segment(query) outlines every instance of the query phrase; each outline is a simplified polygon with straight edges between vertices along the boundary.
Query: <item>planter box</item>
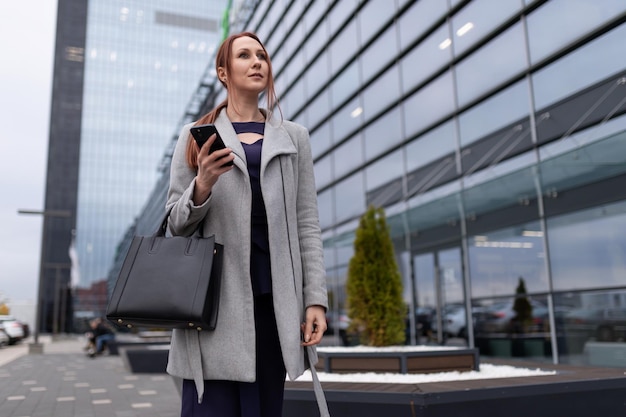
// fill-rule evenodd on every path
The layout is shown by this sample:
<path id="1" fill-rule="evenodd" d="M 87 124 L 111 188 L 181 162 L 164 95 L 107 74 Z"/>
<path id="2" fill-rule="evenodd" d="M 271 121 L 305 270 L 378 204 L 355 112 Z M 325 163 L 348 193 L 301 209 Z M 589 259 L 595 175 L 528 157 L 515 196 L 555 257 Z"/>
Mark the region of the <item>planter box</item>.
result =
<path id="1" fill-rule="evenodd" d="M 400 349 L 396 351 L 389 349 L 363 351 L 357 348 L 352 349 L 348 348 L 337 350 L 320 348 L 318 351 L 319 361 L 315 368 L 321 372 L 346 373 L 378 372 L 383 373 L 433 373 L 455 371 L 466 371 L 479 370 L 479 356 L 478 349 L 440 349 L 426 350 L 422 349 L 413 351 Z"/>

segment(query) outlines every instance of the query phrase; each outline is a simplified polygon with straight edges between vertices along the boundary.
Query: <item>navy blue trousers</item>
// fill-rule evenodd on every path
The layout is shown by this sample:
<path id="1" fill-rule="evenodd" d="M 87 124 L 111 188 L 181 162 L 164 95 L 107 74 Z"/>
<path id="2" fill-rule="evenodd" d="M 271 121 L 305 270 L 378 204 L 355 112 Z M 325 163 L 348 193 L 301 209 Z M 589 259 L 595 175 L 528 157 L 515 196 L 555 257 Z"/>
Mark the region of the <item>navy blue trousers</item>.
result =
<path id="1" fill-rule="evenodd" d="M 184 380 L 182 391 L 182 406 L 181 417 L 282 417 L 284 387 L 286 374 L 279 341 L 271 293 L 255 297 L 255 307 L 256 351 L 257 355 L 256 368 L 257 380 L 253 383 L 218 380 L 205 380 L 203 401 L 199 405 L 196 387 L 193 380 Z"/>

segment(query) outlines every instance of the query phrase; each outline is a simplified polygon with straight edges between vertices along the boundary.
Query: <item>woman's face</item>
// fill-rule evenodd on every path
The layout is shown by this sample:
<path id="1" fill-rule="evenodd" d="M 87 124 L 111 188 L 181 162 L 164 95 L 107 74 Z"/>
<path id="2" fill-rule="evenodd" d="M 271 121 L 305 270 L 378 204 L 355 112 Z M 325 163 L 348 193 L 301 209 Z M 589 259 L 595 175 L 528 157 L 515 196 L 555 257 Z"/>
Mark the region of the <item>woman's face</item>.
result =
<path id="1" fill-rule="evenodd" d="M 257 95 L 266 89 L 268 82 L 268 76 L 269 68 L 266 54 L 259 42 L 249 37 L 241 37 L 234 40 L 232 46 L 232 51 L 231 74 L 224 74 L 228 88 L 236 90 L 241 93 L 253 93 Z"/>

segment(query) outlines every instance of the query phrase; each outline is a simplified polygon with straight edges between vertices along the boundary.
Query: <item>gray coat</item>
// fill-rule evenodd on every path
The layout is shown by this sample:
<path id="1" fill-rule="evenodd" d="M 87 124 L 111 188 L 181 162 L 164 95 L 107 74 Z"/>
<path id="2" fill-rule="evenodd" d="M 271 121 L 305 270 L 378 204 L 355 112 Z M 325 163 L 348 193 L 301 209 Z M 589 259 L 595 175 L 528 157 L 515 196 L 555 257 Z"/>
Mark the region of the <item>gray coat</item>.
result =
<path id="1" fill-rule="evenodd" d="M 224 110 L 214 122 L 226 145 L 235 153 L 234 168 L 219 178 L 206 202 L 196 207 L 192 202 L 196 172 L 185 163 L 185 152 L 191 124 L 184 126 L 173 154 L 167 208 L 173 207 L 168 224 L 171 233 L 175 235 L 191 235 L 204 217 L 204 236 L 215 235 L 216 241 L 224 245 L 223 276 L 217 327 L 214 331 L 177 330 L 173 332 L 167 371 L 173 376 L 195 380 L 199 395 L 202 399 L 204 379 L 219 379 L 249 382 L 255 381 L 255 361 L 263 359 L 255 356 L 255 330 L 253 312 L 253 298 L 250 275 L 251 229 L 251 190 L 244 150 Z M 266 122 L 261 160 L 261 188 L 267 212 L 273 295 L 277 326 L 286 370 L 291 381 L 300 376 L 309 365 L 302 346 L 300 325 L 303 321 L 305 308 L 312 305 L 327 306 L 327 295 L 312 158 L 308 132 L 305 128 L 292 122 L 271 120 Z M 309 353 L 312 364 L 317 361 L 315 350 L 310 348 Z"/>

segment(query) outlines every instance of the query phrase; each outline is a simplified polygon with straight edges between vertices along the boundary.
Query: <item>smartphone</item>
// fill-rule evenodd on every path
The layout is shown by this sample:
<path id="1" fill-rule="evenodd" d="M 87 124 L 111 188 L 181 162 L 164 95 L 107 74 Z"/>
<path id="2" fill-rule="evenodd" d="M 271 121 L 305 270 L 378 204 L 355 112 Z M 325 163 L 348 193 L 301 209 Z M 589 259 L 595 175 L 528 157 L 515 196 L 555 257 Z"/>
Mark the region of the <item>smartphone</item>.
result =
<path id="1" fill-rule="evenodd" d="M 216 128 L 213 124 L 207 124 L 203 125 L 199 125 L 191 127 L 190 131 L 199 148 L 200 148 L 204 145 L 211 135 L 216 134 L 216 138 L 213 143 L 209 149 L 209 154 L 217 150 L 226 148 L 226 147 Z M 233 165 L 233 161 L 227 163 L 224 165 Z"/>

